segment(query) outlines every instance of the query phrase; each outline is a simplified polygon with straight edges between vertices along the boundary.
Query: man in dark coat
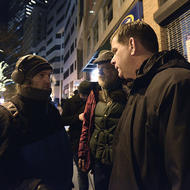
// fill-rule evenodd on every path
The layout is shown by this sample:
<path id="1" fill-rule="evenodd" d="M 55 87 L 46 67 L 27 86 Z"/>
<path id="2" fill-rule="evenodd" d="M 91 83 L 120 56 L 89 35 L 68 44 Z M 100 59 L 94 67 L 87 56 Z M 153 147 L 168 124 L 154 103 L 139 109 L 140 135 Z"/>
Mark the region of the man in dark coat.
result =
<path id="1" fill-rule="evenodd" d="M 79 156 L 79 166 L 82 170 L 87 172 L 92 169 L 94 178 L 95 190 L 108 190 L 109 181 L 112 167 L 112 146 L 114 133 L 118 123 L 120 117 L 125 106 L 126 100 L 126 96 L 123 90 L 121 81 L 118 76 L 118 72 L 110 62 L 113 56 L 112 52 L 108 50 L 102 50 L 94 61 L 94 63 L 98 65 L 99 73 L 98 82 L 101 88 L 100 89 L 92 90 L 87 100 L 84 112 L 84 118 L 80 140 L 78 156 Z"/>
<path id="2" fill-rule="evenodd" d="M 38 56 L 29 54 L 20 58 L 17 62 L 15 69 L 12 74 L 12 79 L 17 85 L 17 93 L 10 101 L 0 106 L 0 189 L 7 190 L 71 190 L 72 178 L 72 157 L 71 148 L 60 115 L 58 111 L 50 100 L 51 88 L 50 76 L 52 71 L 52 68 L 45 58 Z"/>
<path id="3" fill-rule="evenodd" d="M 114 142 L 114 161 L 109 190 L 124 190 L 128 189 L 135 190 L 188 190 L 190 187 L 190 128 L 190 121 L 189 117 L 190 109 L 190 65 L 176 50 L 158 52 L 158 43 L 156 35 L 153 29 L 147 24 L 141 21 L 137 21 L 121 25 L 111 38 L 111 44 L 114 55 L 112 62 L 118 70 L 119 76 L 127 81 L 133 81 L 127 103 L 124 111 L 119 122 Z"/>

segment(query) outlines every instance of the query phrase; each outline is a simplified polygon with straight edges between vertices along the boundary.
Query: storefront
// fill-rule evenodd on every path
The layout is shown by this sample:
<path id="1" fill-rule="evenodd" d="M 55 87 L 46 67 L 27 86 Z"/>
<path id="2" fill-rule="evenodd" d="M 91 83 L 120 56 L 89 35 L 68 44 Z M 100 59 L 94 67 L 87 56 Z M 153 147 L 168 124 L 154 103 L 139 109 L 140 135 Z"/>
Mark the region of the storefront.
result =
<path id="1" fill-rule="evenodd" d="M 155 12 L 154 17 L 155 21 L 161 26 L 166 28 L 167 36 L 166 34 L 167 45 L 169 50 L 172 49 L 176 49 L 190 61 L 190 1 L 188 0 L 161 0 L 160 3 L 160 8 Z"/>

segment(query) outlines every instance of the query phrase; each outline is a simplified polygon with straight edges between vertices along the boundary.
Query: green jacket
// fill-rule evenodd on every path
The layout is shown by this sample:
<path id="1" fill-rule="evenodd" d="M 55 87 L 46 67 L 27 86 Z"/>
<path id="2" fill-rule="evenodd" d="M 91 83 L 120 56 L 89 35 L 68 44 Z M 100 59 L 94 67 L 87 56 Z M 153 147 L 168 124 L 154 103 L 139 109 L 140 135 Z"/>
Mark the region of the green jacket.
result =
<path id="1" fill-rule="evenodd" d="M 99 96 L 99 100 L 97 104 L 95 109 L 94 120 L 94 129 L 90 142 L 90 146 L 91 152 L 95 160 L 99 160 L 100 161 L 104 164 L 111 165 L 112 163 L 112 146 L 114 133 L 117 126 L 117 124 L 125 106 L 125 96 L 122 90 L 121 89 L 117 89 L 117 90 L 112 91 L 107 98 L 107 100 L 105 100 L 103 91 L 100 91 Z M 117 101 L 114 96 L 120 97 Z M 109 97 L 112 96 L 112 98 Z M 113 94 L 116 93 L 115 95 Z"/>

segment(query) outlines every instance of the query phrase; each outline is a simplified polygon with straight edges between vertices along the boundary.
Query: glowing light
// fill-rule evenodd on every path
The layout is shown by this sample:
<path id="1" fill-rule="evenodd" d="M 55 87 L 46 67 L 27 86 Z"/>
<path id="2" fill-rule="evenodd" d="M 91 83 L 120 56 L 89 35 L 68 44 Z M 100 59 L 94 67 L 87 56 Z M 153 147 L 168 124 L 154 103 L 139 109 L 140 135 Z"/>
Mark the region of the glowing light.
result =
<path id="1" fill-rule="evenodd" d="M 31 12 L 26 11 L 26 14 L 31 15 Z"/>
<path id="2" fill-rule="evenodd" d="M 30 1 L 34 4 L 36 4 L 36 1 L 32 0 Z"/>
<path id="3" fill-rule="evenodd" d="M 96 12 L 92 10 L 89 11 L 90 14 L 94 14 Z"/>
<path id="4" fill-rule="evenodd" d="M 91 76 L 91 81 L 93 82 L 97 82 L 98 80 L 99 72 L 98 68 L 95 68 L 91 73 L 90 78 Z"/>
<path id="5" fill-rule="evenodd" d="M 27 8 L 25 9 L 29 12 L 33 11 L 31 9 Z"/>
<path id="6" fill-rule="evenodd" d="M 0 98 L 0 104 L 4 103 L 4 98 Z"/>

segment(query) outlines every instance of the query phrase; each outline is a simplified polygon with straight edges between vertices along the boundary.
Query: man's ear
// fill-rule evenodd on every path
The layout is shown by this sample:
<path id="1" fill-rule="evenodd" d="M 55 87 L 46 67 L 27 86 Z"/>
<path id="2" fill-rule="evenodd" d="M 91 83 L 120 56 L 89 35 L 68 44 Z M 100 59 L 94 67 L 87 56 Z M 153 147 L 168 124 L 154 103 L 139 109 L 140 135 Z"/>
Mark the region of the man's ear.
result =
<path id="1" fill-rule="evenodd" d="M 130 37 L 129 40 L 129 44 L 130 52 L 132 53 L 130 53 L 132 56 L 135 55 L 136 48 L 135 41 L 133 37 Z"/>

